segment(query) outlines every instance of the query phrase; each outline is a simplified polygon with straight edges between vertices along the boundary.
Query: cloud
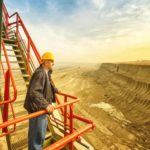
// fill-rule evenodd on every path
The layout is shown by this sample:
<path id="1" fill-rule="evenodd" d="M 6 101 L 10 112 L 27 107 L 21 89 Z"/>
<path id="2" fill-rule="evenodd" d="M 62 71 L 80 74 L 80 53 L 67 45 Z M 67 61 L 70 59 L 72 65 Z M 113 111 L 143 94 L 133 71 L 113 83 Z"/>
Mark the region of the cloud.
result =
<path id="1" fill-rule="evenodd" d="M 22 3 L 17 3 L 19 2 L 15 0 L 9 1 L 11 0 L 4 0 L 4 2 L 6 6 L 9 11 L 10 15 L 11 14 L 17 11 L 18 12 L 21 14 L 25 14 L 30 13 L 30 4 L 28 0 L 22 1 Z"/>
<path id="2" fill-rule="evenodd" d="M 59 56 L 59 60 L 63 59 L 65 61 L 70 59 L 71 60 L 77 61 L 77 59 L 84 61 L 99 61 L 98 56 L 103 60 L 108 60 L 108 56 L 112 54 L 114 55 L 126 47 L 133 45 L 138 42 L 142 45 L 142 43 L 145 44 L 144 38 L 150 34 L 149 26 L 150 22 L 150 5 L 149 0 L 117 0 L 113 1 L 107 0 L 45 0 L 36 1 L 38 0 L 24 0 L 23 3 L 20 3 L 16 0 L 8 1 L 10 0 L 5 0 L 7 7 L 11 10 L 19 10 L 27 27 L 36 43 L 38 47 L 41 51 L 49 48 L 53 50 Z"/>

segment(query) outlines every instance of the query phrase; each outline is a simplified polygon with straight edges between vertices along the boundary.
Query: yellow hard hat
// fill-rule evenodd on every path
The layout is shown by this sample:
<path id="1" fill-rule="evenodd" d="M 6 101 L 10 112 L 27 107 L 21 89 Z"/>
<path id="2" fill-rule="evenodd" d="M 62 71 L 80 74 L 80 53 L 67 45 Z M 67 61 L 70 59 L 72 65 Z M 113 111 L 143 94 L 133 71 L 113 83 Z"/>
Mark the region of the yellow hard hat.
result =
<path id="1" fill-rule="evenodd" d="M 50 60 L 54 61 L 54 56 L 51 52 L 47 52 L 43 54 L 41 58 L 42 61 L 46 60 Z"/>

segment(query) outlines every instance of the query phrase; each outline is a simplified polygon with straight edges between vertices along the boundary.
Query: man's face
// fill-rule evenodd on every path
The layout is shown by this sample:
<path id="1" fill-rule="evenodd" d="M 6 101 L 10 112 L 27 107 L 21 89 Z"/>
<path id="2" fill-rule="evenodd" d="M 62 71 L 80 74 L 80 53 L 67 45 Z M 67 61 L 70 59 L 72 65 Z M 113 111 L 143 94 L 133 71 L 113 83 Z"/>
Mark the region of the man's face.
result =
<path id="1" fill-rule="evenodd" d="M 46 60 L 44 64 L 45 64 L 45 67 L 49 70 L 51 70 L 53 68 L 54 64 L 55 63 L 51 60 Z"/>

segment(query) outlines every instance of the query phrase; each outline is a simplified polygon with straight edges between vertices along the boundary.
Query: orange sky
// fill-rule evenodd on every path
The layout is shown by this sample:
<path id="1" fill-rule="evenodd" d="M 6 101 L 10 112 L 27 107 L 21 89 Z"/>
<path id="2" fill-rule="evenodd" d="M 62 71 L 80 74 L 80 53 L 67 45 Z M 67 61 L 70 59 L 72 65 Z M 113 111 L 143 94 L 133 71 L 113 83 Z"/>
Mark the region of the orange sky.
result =
<path id="1" fill-rule="evenodd" d="M 18 3 L 17 0 L 4 0 L 9 11 L 10 12 L 19 11 L 28 29 L 30 34 L 38 49 L 41 54 L 47 51 L 51 51 L 55 54 L 56 58 L 56 62 L 97 62 L 95 63 L 104 62 L 112 62 L 144 60 L 149 60 L 150 52 L 150 4 L 149 0 L 117 0 L 113 1 L 107 0 L 75 0 L 77 1 L 71 0 L 68 1 L 64 0 L 59 1 L 51 0 L 45 0 L 44 2 L 38 1 L 34 4 L 34 0 L 24 0 L 23 3 Z"/>

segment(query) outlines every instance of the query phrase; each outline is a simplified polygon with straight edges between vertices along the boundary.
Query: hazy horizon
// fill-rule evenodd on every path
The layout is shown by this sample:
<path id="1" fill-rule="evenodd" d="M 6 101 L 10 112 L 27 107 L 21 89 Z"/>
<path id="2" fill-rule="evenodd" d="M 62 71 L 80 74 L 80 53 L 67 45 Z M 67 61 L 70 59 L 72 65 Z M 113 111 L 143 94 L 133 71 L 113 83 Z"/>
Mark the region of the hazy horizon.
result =
<path id="1" fill-rule="evenodd" d="M 55 55 L 57 61 L 70 62 L 100 63 L 105 62 L 121 62 L 143 60 L 149 60 L 150 50 L 150 5 L 149 0 L 118 0 L 114 1 L 106 0 L 63 0 L 59 1 L 55 0 L 25 0 L 20 3 L 16 0 L 4 0 L 7 8 L 10 14 L 16 11 L 19 12 L 41 55 L 43 52 L 51 50 Z"/>

